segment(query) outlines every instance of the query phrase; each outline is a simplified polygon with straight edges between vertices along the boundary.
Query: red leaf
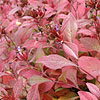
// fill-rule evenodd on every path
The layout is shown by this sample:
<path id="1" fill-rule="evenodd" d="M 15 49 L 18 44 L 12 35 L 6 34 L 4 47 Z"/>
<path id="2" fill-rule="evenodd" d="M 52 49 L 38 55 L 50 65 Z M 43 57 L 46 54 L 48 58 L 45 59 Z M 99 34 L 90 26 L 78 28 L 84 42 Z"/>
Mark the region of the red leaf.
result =
<path id="1" fill-rule="evenodd" d="M 40 84 L 46 82 L 50 81 L 48 82 L 52 81 L 48 79 L 38 75 L 34 75 L 34 76 L 28 79 L 28 82 L 31 86 L 37 83 Z"/>
<path id="2" fill-rule="evenodd" d="M 95 85 L 91 83 L 86 83 L 87 86 L 91 93 L 98 97 L 99 99 L 100 95 L 100 89 Z"/>
<path id="3" fill-rule="evenodd" d="M 7 75 L 3 75 L 2 78 L 2 82 L 3 84 L 13 86 L 11 85 L 15 83 L 15 78 L 13 77 L 11 77 L 13 76 L 9 74 Z"/>
<path id="4" fill-rule="evenodd" d="M 49 95 L 45 94 L 44 93 L 42 100 L 53 100 Z"/>
<path id="5" fill-rule="evenodd" d="M 39 71 L 32 69 L 25 69 L 21 71 L 20 71 L 19 75 L 24 77 L 28 79 L 33 76 L 36 75 L 41 75 Z"/>
<path id="6" fill-rule="evenodd" d="M 84 47 L 89 51 L 98 51 L 99 52 L 100 51 L 100 47 L 99 43 L 95 38 L 85 37 L 86 38 L 81 38 L 80 40 Z"/>
<path id="7" fill-rule="evenodd" d="M 39 91 L 43 93 L 43 92 L 47 92 L 48 91 L 53 87 L 54 83 L 53 81 L 49 82 L 46 82 L 39 85 Z"/>
<path id="8" fill-rule="evenodd" d="M 67 67 L 65 67 L 61 70 L 64 72 L 66 72 L 66 78 L 72 82 L 75 86 L 77 88 L 78 88 L 77 79 L 77 71 L 75 67 L 71 66 Z"/>
<path id="9" fill-rule="evenodd" d="M 15 84 L 13 88 L 14 94 L 14 95 L 16 99 L 19 98 L 20 95 L 22 91 L 23 85 L 23 80 L 21 79 L 19 80 L 15 83 Z"/>
<path id="10" fill-rule="evenodd" d="M 96 96 L 88 92 L 80 91 L 78 93 L 80 97 L 80 100 L 98 100 Z"/>
<path id="11" fill-rule="evenodd" d="M 15 20 L 11 20 L 13 21 L 4 29 L 8 32 L 10 32 L 10 31 L 15 29 L 16 27 L 17 29 L 17 24 L 15 23 L 19 20 L 16 19 Z"/>
<path id="12" fill-rule="evenodd" d="M 39 48 L 41 45 L 41 48 L 44 48 L 49 47 L 51 46 L 46 43 L 48 42 L 42 41 L 37 41 L 33 40 L 30 40 L 26 41 L 23 45 L 23 47 L 27 48 L 28 50 L 36 48 Z"/>
<path id="13" fill-rule="evenodd" d="M 97 58 L 82 56 L 84 57 L 79 58 L 79 59 L 78 63 L 81 69 L 83 69 L 83 72 L 84 70 L 86 74 L 89 74 L 94 77 L 91 78 L 98 78 L 96 77 L 100 76 L 100 62 Z"/>
<path id="14" fill-rule="evenodd" d="M 52 54 L 48 56 L 44 56 L 36 61 L 38 62 L 36 63 L 41 63 L 48 67 L 48 68 L 56 70 L 56 69 L 60 69 L 65 66 L 77 66 L 77 65 L 63 57 L 55 54 Z"/>
<path id="15" fill-rule="evenodd" d="M 8 75 L 8 73 L 0 72 L 0 77 L 3 76 Z"/>
<path id="16" fill-rule="evenodd" d="M 33 85 L 31 89 L 29 91 L 27 95 L 27 100 L 40 100 L 40 98 L 38 88 L 38 84 L 34 84 L 36 85 Z"/>

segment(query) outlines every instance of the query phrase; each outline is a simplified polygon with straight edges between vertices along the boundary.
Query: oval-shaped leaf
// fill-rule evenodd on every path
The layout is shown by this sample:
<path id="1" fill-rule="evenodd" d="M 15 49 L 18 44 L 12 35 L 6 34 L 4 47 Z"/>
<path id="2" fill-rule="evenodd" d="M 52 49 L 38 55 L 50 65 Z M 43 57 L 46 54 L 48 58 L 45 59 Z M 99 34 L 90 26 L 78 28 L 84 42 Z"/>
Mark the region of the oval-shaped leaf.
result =
<path id="1" fill-rule="evenodd" d="M 91 83 L 86 83 L 87 86 L 91 93 L 98 97 L 99 99 L 100 95 L 100 89 L 95 85 Z"/>
<path id="2" fill-rule="evenodd" d="M 64 19 L 61 30 L 64 36 L 64 40 L 66 41 L 67 40 L 71 42 L 72 42 L 75 37 L 78 27 L 76 21 L 75 17 L 70 13 L 69 14 L 65 19 Z"/>
<path id="3" fill-rule="evenodd" d="M 77 66 L 77 65 L 63 57 L 55 54 L 52 54 L 48 56 L 44 56 L 36 61 L 38 62 L 36 63 L 41 63 L 48 67 L 49 68 L 54 70 L 59 69 L 60 69 L 65 66 Z"/>
<path id="4" fill-rule="evenodd" d="M 78 93 L 80 97 L 80 100 L 98 100 L 96 96 L 88 92 L 80 91 Z"/>
<path id="5" fill-rule="evenodd" d="M 55 82 L 52 81 L 48 81 L 39 85 L 39 89 L 40 93 L 43 93 L 49 91 L 53 86 Z"/>
<path id="6" fill-rule="evenodd" d="M 28 82 L 31 86 L 37 83 L 40 84 L 45 82 L 52 81 L 48 79 L 41 76 L 36 75 L 34 76 L 30 78 L 29 78 Z"/>
<path id="7" fill-rule="evenodd" d="M 100 46 L 98 40 L 94 39 L 96 38 L 84 37 L 86 38 L 81 38 L 80 40 L 84 47 L 89 51 L 98 51 L 99 53 L 100 49 Z"/>
<path id="8" fill-rule="evenodd" d="M 83 71 L 87 72 L 85 73 L 90 75 L 93 76 L 93 78 L 98 78 L 96 77 L 100 76 L 100 61 L 96 58 L 84 56 L 82 57 L 80 57 L 78 63 L 81 69 L 83 69 Z"/>

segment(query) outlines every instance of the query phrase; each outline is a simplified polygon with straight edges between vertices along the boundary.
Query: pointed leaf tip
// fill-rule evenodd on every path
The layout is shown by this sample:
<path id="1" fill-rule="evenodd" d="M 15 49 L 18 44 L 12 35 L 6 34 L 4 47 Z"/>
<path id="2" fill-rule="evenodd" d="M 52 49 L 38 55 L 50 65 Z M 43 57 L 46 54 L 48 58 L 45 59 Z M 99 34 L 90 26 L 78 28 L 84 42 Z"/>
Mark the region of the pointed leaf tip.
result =
<path id="1" fill-rule="evenodd" d="M 65 58 L 61 56 L 54 54 L 52 54 L 48 56 L 44 56 L 37 60 L 36 63 L 41 63 L 48 67 L 49 68 L 54 70 L 59 69 L 60 69 L 65 66 L 78 66 L 72 62 L 69 60 L 68 60 Z"/>

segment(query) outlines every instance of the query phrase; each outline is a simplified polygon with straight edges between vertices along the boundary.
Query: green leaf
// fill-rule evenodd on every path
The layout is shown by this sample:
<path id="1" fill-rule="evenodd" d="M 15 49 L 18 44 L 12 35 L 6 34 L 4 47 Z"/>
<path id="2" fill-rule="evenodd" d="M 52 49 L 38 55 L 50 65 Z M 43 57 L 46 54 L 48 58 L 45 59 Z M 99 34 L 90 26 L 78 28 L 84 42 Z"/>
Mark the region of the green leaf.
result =
<path id="1" fill-rule="evenodd" d="M 54 92 L 57 92 L 64 89 L 64 88 L 61 87 L 55 90 L 57 91 Z"/>
<path id="2" fill-rule="evenodd" d="M 32 86 L 37 83 L 40 84 L 45 82 L 52 81 L 48 79 L 41 76 L 36 75 L 32 77 L 28 80 L 28 83 Z"/>

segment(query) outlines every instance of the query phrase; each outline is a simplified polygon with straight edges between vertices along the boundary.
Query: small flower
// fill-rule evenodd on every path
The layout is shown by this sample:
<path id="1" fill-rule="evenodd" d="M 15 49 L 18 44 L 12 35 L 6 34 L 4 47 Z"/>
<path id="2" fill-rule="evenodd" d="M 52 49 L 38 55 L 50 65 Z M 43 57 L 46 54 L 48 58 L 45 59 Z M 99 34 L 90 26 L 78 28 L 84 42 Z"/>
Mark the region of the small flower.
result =
<path id="1" fill-rule="evenodd" d="M 17 48 L 18 52 L 21 52 L 21 47 L 19 45 Z"/>
<path id="2" fill-rule="evenodd" d="M 20 55 L 23 55 L 21 51 L 21 47 L 19 46 L 18 45 L 17 50 Z"/>
<path id="3" fill-rule="evenodd" d="M 97 20 L 99 20 L 99 16 L 97 16 Z"/>
<path id="4" fill-rule="evenodd" d="M 22 50 L 23 49 L 19 46 L 18 45 L 17 50 L 18 52 L 16 54 L 18 59 L 21 60 L 27 60 L 28 58 L 28 53 Z"/>
<path id="5" fill-rule="evenodd" d="M 58 33 L 59 29 L 58 25 L 56 25 L 56 26 L 56 30 Z"/>

